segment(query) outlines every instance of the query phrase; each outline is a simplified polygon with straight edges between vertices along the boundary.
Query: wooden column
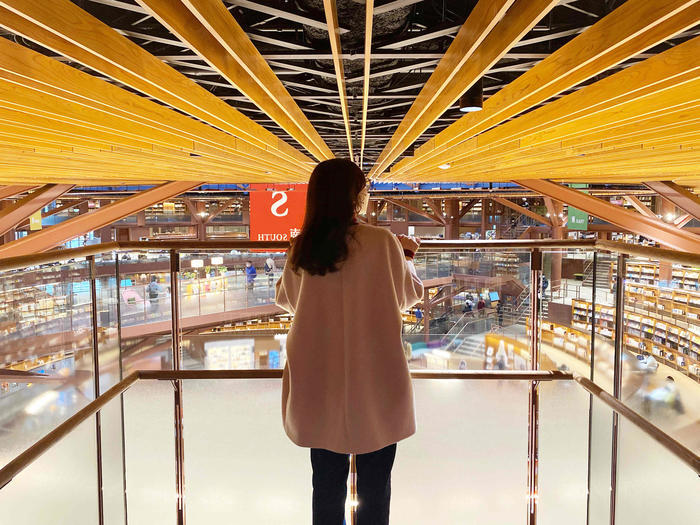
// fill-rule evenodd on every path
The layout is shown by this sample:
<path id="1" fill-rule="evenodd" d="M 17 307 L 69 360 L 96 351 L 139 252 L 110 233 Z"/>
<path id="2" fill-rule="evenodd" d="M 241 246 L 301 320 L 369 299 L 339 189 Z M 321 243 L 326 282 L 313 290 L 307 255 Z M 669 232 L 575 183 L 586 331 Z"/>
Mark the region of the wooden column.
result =
<path id="1" fill-rule="evenodd" d="M 378 201 L 374 200 L 370 200 L 367 211 L 367 218 L 368 224 L 376 226 L 377 225 L 378 213 L 377 214 L 378 206 Z"/>
<path id="2" fill-rule="evenodd" d="M 459 220 L 460 222 L 459 212 L 460 210 L 459 199 L 446 199 L 445 202 L 446 221 L 445 230 L 445 239 L 459 239 L 460 227 Z"/>
<path id="3" fill-rule="evenodd" d="M 660 201 L 660 212 L 662 221 L 667 221 L 667 215 L 672 214 L 675 219 L 676 211 L 676 206 L 671 202 L 664 198 L 658 197 Z M 659 272 L 659 282 L 665 281 L 669 286 L 672 280 L 672 263 L 665 261 L 660 261 Z M 671 247 L 661 244 L 661 247 L 669 249 Z"/>
<path id="4" fill-rule="evenodd" d="M 424 291 L 423 302 L 423 311 L 424 333 L 424 339 L 426 344 L 429 343 L 430 337 L 430 328 L 429 324 L 430 316 L 430 304 L 429 289 L 425 287 Z"/>
<path id="5" fill-rule="evenodd" d="M 481 211 L 481 227 L 480 231 L 481 239 L 485 239 L 485 235 L 487 227 L 488 213 L 489 199 L 482 198 L 481 203 L 482 210 Z"/>

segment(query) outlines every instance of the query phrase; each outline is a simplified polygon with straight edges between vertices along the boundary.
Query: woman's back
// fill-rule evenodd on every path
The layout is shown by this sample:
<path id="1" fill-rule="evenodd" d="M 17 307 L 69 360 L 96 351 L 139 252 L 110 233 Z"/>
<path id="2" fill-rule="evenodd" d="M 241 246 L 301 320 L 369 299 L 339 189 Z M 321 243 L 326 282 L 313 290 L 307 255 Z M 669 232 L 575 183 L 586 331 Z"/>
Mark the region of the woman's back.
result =
<path id="1" fill-rule="evenodd" d="M 292 440 L 301 446 L 344 452 L 364 453 L 376 450 L 409 436 L 415 431 L 412 390 L 401 339 L 401 312 L 422 299 L 423 288 L 411 263 L 405 260 L 403 250 L 395 236 L 385 229 L 366 225 L 356 225 L 351 228 L 347 259 L 339 264 L 339 270 L 322 275 L 311 275 L 301 269 L 296 273 L 287 265 L 278 284 L 277 304 L 295 314 L 287 341 L 287 364 L 284 375 L 283 414 L 285 429 Z"/>

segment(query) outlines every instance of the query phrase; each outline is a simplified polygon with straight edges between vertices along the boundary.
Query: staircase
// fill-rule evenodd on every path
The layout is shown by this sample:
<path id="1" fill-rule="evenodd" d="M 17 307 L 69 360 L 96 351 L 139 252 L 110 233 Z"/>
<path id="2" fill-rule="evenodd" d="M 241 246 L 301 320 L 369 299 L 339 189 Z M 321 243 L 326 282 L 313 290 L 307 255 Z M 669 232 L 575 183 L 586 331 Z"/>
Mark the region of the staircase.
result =
<path id="1" fill-rule="evenodd" d="M 612 259 L 599 254 L 597 258 L 596 271 L 596 288 L 599 289 L 608 290 L 611 276 L 610 271 Z M 584 271 L 584 276 L 583 285 L 587 287 L 592 287 L 593 283 L 593 263 L 591 259 Z"/>
<path id="2" fill-rule="evenodd" d="M 528 222 L 524 216 L 520 216 L 518 220 L 512 225 L 510 225 L 503 229 L 501 233 L 501 239 L 517 239 L 521 238 L 522 234 L 531 226 Z"/>
<path id="3" fill-rule="evenodd" d="M 470 336 L 462 340 L 458 347 L 455 349 L 455 353 L 479 358 L 483 358 L 485 354 L 484 350 L 485 348 L 485 343 L 483 334 Z"/>

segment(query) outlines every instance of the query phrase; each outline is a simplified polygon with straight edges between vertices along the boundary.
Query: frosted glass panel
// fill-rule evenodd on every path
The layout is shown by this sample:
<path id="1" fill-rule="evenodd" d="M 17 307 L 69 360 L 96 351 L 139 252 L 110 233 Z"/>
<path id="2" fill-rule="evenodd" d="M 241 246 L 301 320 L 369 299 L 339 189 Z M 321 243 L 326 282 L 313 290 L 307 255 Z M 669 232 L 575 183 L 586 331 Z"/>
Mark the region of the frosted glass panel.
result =
<path id="1" fill-rule="evenodd" d="M 311 522 L 311 471 L 308 449 L 297 447 L 290 442 L 284 433 L 281 420 L 281 380 L 254 379 L 244 380 L 184 381 L 184 388 L 186 488 L 187 494 L 187 521 L 189 525 L 202 525 L 216 523 L 256 523 L 270 525 L 302 524 Z"/>
<path id="2" fill-rule="evenodd" d="M 573 381 L 552 381 L 540 383 L 540 413 L 539 490 L 538 525 L 557 525 L 564 523 L 571 525 L 586 525 L 586 497 L 587 475 L 589 394 Z"/>
<path id="3" fill-rule="evenodd" d="M 98 522 L 95 420 L 90 418 L 74 429 L 72 433 L 60 441 L 0 490 L 0 523 L 10 525 L 35 525 L 40 524 L 63 525 L 94 525 Z"/>
<path id="4" fill-rule="evenodd" d="M 700 514 L 700 477 L 668 451 L 632 424 L 621 419 L 620 428 L 616 524 L 621 525 L 638 525 L 642 523 L 673 523 L 673 525 L 696 525 Z"/>
<path id="5" fill-rule="evenodd" d="M 122 443 L 122 428 L 121 397 L 116 397 L 100 410 L 101 419 L 102 467 L 103 487 L 104 525 L 123 525 L 125 512 L 124 505 L 124 487 Z"/>
<path id="6" fill-rule="evenodd" d="M 124 406 L 126 457 L 128 520 L 129 525 L 171 525 L 176 522 L 175 460 L 174 443 L 174 392 L 172 384 L 168 381 L 138 381 L 124 395 Z M 202 429 L 203 435 L 207 432 Z"/>
<path id="7" fill-rule="evenodd" d="M 590 493 L 589 502 L 589 525 L 609 525 L 610 520 L 611 467 L 612 455 L 612 410 L 600 400 L 593 398 L 591 425 Z"/>
<path id="8" fill-rule="evenodd" d="M 528 389 L 526 382 L 469 381 L 461 380 L 415 380 L 414 384 L 418 429 L 415 435 L 399 444 L 392 479 L 392 522 L 404 525 L 424 525 L 430 523 L 445 525 L 472 523 L 496 524 L 521 523 L 525 520 L 527 498 L 527 423 Z"/>

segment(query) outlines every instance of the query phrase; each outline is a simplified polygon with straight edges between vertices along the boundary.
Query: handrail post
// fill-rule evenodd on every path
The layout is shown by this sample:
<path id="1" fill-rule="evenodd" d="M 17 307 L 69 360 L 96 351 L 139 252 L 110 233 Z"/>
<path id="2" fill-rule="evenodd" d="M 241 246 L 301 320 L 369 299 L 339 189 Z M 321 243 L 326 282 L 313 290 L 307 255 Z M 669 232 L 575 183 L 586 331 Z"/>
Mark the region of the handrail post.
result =
<path id="1" fill-rule="evenodd" d="M 117 333 L 119 379 L 120 383 L 124 378 L 124 372 L 122 348 L 122 326 L 121 303 L 121 272 L 119 260 L 119 253 L 114 251 L 115 263 L 116 297 Z M 125 426 L 124 396 L 122 392 L 120 395 L 120 420 L 121 442 L 122 466 L 122 482 L 123 494 L 124 516 L 124 525 L 128 525 L 128 505 L 127 488 L 126 465 Z"/>
<path id="2" fill-rule="evenodd" d="M 173 380 L 174 392 L 174 408 L 176 479 L 177 511 L 177 525 L 185 525 L 186 520 L 185 505 L 184 448 L 182 379 Z M 180 324 L 179 283 L 179 275 L 180 265 L 179 252 L 174 249 L 169 250 L 170 266 L 171 306 L 172 350 L 173 370 L 181 370 Z"/>
<path id="3" fill-rule="evenodd" d="M 100 371 L 99 358 L 98 323 L 97 296 L 96 291 L 96 269 L 94 255 L 87 256 L 89 267 L 89 277 L 91 312 L 92 344 L 93 372 L 93 377 L 94 395 L 96 400 L 101 395 L 100 388 Z M 98 521 L 99 525 L 104 525 L 103 484 L 102 457 L 101 428 L 101 414 L 98 410 L 95 414 L 96 457 L 97 490 L 98 502 Z"/>
<path id="4" fill-rule="evenodd" d="M 539 434 L 539 383 L 536 379 L 530 382 L 528 417 L 528 504 L 527 525 L 537 525 L 538 476 Z M 539 370 L 539 296 L 542 267 L 542 252 L 538 249 L 532 249 L 531 254 L 530 268 L 531 286 L 530 293 L 531 297 L 530 340 L 531 370 Z"/>
<path id="5" fill-rule="evenodd" d="M 622 354 L 624 338 L 624 285 L 628 255 L 619 253 L 615 286 L 615 315 L 614 359 L 613 395 L 616 400 L 620 400 L 622 391 Z M 610 525 L 614 525 L 616 517 L 616 493 L 618 457 L 619 423 L 619 414 L 613 410 L 612 435 L 611 474 L 610 515 Z"/>
<path id="6" fill-rule="evenodd" d="M 594 381 L 595 357 L 596 319 L 596 299 L 597 277 L 597 257 L 598 253 L 595 249 L 593 253 L 592 284 L 591 301 L 592 305 L 591 316 L 590 364 L 590 380 Z M 593 395 L 589 393 L 588 435 L 587 440 L 587 487 L 586 524 L 589 525 L 591 510 L 590 506 L 591 476 L 592 444 L 593 416 Z"/>

